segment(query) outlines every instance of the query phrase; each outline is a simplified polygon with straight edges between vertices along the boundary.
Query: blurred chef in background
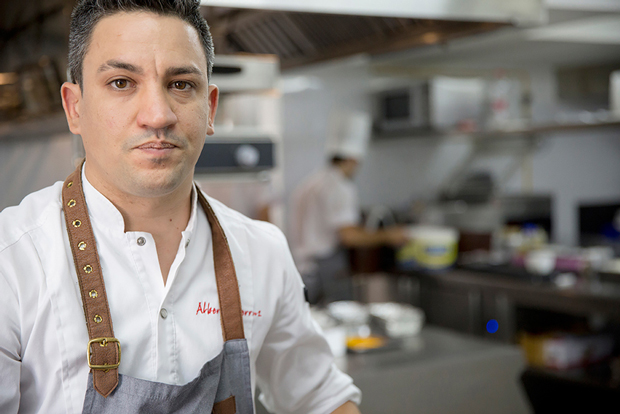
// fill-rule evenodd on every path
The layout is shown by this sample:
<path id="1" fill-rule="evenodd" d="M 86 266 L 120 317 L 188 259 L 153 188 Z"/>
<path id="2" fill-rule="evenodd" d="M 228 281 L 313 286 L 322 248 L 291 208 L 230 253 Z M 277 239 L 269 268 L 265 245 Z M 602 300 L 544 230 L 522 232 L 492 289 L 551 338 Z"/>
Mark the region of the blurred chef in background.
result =
<path id="1" fill-rule="evenodd" d="M 292 198 L 290 241 L 295 260 L 308 291 L 308 299 L 311 304 L 326 303 L 338 300 L 352 300 L 352 291 L 347 248 L 379 246 L 383 245 L 400 246 L 407 242 L 406 233 L 402 227 L 395 227 L 373 231 L 366 230 L 361 224 L 360 210 L 357 191 L 353 179 L 365 154 L 371 131 L 371 120 L 368 114 L 360 112 L 339 113 L 332 119 L 327 140 L 328 165 L 308 177 L 295 191 Z"/>

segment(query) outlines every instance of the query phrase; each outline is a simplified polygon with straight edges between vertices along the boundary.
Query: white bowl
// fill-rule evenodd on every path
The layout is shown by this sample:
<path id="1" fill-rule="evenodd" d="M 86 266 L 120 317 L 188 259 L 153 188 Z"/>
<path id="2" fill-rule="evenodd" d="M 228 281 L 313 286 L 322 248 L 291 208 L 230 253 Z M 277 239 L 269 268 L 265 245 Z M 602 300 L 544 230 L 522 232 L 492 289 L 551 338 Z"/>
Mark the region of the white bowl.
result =
<path id="1" fill-rule="evenodd" d="M 547 275 L 551 273 L 555 268 L 556 262 L 556 253 L 549 249 L 542 249 L 540 250 L 535 250 L 528 253 L 525 258 L 525 267 L 529 272 L 540 275 Z"/>

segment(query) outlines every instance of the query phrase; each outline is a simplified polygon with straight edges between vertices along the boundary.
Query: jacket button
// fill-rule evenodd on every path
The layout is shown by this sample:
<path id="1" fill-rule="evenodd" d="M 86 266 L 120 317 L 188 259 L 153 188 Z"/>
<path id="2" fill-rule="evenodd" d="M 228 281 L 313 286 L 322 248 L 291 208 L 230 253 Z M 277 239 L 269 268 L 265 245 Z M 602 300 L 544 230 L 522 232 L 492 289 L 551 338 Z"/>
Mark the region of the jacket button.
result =
<path id="1" fill-rule="evenodd" d="M 168 313 L 166 309 L 164 308 L 163 307 L 160 311 L 160 315 L 162 319 L 166 319 L 168 315 Z"/>
<path id="2" fill-rule="evenodd" d="M 140 246 L 144 246 L 146 243 L 146 239 L 143 237 L 139 237 L 137 240 L 137 244 Z"/>

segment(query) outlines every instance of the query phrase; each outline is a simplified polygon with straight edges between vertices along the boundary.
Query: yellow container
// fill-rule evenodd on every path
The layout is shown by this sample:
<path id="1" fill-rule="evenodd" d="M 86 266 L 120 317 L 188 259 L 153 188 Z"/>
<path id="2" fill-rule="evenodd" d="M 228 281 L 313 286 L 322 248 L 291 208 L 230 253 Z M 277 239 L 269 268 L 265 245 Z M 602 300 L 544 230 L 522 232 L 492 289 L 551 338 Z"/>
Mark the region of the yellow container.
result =
<path id="1" fill-rule="evenodd" d="M 410 269 L 435 270 L 442 270 L 450 267 L 456 262 L 458 251 L 458 232 L 453 228 L 429 226 L 412 226 L 408 229 L 411 240 L 396 253 L 396 258 L 398 263 L 401 268 Z"/>
<path id="2" fill-rule="evenodd" d="M 536 335 L 525 333 L 520 335 L 519 343 L 524 351 L 527 362 L 530 366 L 557 369 L 568 369 L 582 367 L 605 360 L 612 354 L 614 346 L 613 336 L 601 334 L 583 334 L 551 333 Z"/>
<path id="3" fill-rule="evenodd" d="M 549 340 L 553 339 L 556 335 L 552 334 L 532 335 L 533 334 L 522 333 L 519 339 L 519 343 L 525 354 L 528 365 L 535 367 L 545 367 L 544 349 L 545 345 Z"/>

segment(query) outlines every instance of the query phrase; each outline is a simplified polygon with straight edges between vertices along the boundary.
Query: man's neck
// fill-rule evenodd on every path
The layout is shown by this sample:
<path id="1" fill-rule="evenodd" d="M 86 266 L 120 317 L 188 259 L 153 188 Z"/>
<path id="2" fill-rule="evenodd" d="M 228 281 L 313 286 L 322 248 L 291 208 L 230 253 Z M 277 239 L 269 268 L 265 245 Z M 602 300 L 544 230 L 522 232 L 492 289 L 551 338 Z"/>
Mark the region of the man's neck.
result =
<path id="1" fill-rule="evenodd" d="M 105 183 L 90 175 L 86 167 L 85 174 L 87 179 L 92 186 L 103 195 L 118 209 L 124 219 L 125 232 L 134 231 L 148 232 L 154 235 L 160 235 L 175 231 L 179 233 L 187 227 L 191 213 L 191 197 L 193 185 L 192 177 L 188 177 L 185 181 L 170 193 L 153 197 L 143 197 L 124 192 Z"/>
<path id="2" fill-rule="evenodd" d="M 122 200 L 118 202 L 111 200 L 122 214 L 125 224 L 125 231 L 141 231 L 150 233 L 154 235 L 170 234 L 171 232 L 180 234 L 187 227 L 191 213 L 191 186 L 181 192 L 164 196 L 155 198 L 137 198 L 130 200 Z"/>
<path id="3" fill-rule="evenodd" d="M 88 175 L 88 169 L 84 172 L 90 183 L 116 207 L 124 219 L 125 232 L 136 231 L 150 233 L 154 239 L 164 285 L 167 283 L 169 272 L 182 239 L 182 232 L 186 229 L 191 215 L 193 181 L 191 176 L 170 193 L 157 197 L 141 197 L 124 193 L 113 188 L 106 187 L 105 183 L 98 182 L 94 176 L 94 183 Z"/>

